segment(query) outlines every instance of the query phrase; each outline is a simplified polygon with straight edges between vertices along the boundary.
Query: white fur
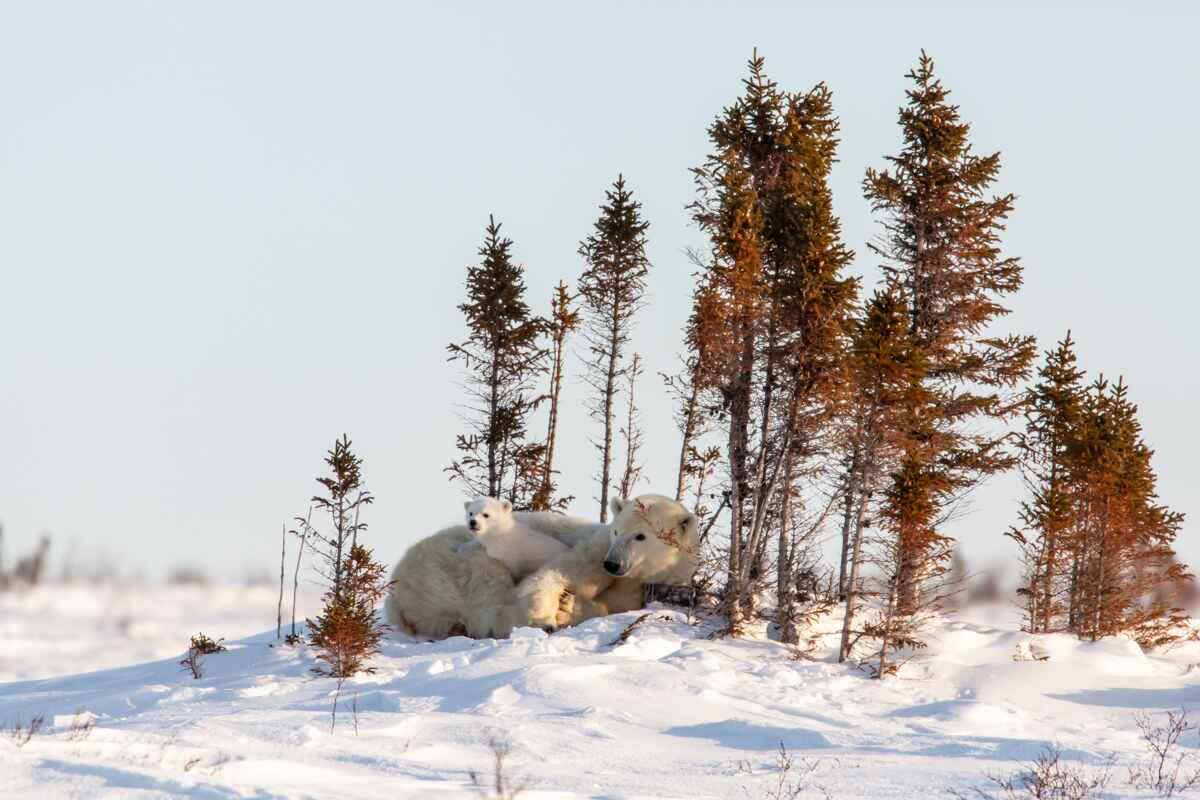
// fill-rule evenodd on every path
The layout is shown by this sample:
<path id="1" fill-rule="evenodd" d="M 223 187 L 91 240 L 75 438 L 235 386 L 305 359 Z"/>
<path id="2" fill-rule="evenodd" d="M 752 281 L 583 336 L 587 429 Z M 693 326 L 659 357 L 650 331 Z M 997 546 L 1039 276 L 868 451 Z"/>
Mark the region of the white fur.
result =
<path id="1" fill-rule="evenodd" d="M 567 545 L 516 518 L 508 501 L 482 497 L 464 503 L 468 528 L 473 536 L 473 540 L 457 548 L 461 553 L 482 547 L 490 557 L 504 564 L 518 582 L 538 568 L 567 550 Z"/>
<path id="2" fill-rule="evenodd" d="M 644 583 L 686 583 L 696 569 L 698 541 L 695 516 L 670 498 L 648 494 L 629 501 L 614 501 L 614 523 L 605 525 L 551 513 L 515 513 L 515 519 L 555 538 L 570 548 L 516 585 L 505 566 L 479 549 L 460 553 L 457 549 L 473 538 L 465 524 L 449 528 L 413 544 L 395 568 L 385 607 L 386 620 L 400 631 L 437 638 L 460 633 L 477 638 L 508 636 L 513 627 L 531 625 L 550 629 L 575 624 L 591 617 L 640 608 Z M 602 563 L 611 556 L 629 568 L 621 578 L 606 574 Z"/>

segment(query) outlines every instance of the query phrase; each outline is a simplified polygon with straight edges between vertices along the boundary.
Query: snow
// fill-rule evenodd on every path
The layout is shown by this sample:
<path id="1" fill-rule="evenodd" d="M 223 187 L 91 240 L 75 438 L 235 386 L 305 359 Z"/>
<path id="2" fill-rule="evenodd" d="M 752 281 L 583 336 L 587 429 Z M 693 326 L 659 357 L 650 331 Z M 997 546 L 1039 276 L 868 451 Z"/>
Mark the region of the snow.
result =
<path id="1" fill-rule="evenodd" d="M 1200 704 L 1200 644 L 1185 644 L 1168 653 L 1147 655 L 1126 639 L 1084 644 L 1066 636 L 1029 637 L 1018 630 L 1013 612 L 997 607 L 969 609 L 935 623 L 923 650 L 893 679 L 877 681 L 830 658 L 838 618 L 822 620 L 825 636 L 814 660 L 794 660 L 785 646 L 764 639 L 711 639 L 712 627 L 689 625 L 683 613 L 659 606 L 619 644 L 618 637 L 642 612 L 603 617 L 555 634 L 520 628 L 509 640 L 420 642 L 393 636 L 373 663 L 378 672 L 345 682 L 332 732 L 333 680 L 311 676 L 312 651 L 274 641 L 275 596 L 268 590 L 229 586 L 122 589 L 51 585 L 19 597 L 0 596 L 0 689 L 0 726 L 46 714 L 48 728 L 22 747 L 0 734 L 0 797 L 472 797 L 471 772 L 491 781 L 489 740 L 509 744 L 508 773 L 527 784 L 527 798 L 760 798 L 779 781 L 775 766 L 781 741 L 795 760 L 790 782 L 803 781 L 809 798 L 927 798 L 983 784 L 985 773 L 1008 774 L 1055 741 L 1070 760 L 1097 766 L 1112 752 L 1126 766 L 1143 754 L 1132 715 Z M 226 638 L 230 650 L 206 657 L 203 678 L 195 680 L 177 665 L 188 635 L 199 631 Z M 96 728 L 84 737 L 70 730 L 79 713 L 94 715 Z M 1108 797 L 1147 797 L 1125 786 L 1118 769 Z M 1013 660 L 1032 650 L 1048 660 Z"/>

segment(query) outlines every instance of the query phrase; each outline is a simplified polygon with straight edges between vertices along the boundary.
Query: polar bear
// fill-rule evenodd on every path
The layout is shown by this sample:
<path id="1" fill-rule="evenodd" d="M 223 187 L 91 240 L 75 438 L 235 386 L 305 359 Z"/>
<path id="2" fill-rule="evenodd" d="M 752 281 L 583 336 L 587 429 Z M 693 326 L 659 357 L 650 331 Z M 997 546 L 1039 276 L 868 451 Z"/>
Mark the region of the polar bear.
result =
<path id="1" fill-rule="evenodd" d="M 579 623 L 590 618 L 642 608 L 645 583 L 684 584 L 690 581 L 698 566 L 700 545 L 696 515 L 666 496 L 649 494 L 629 500 L 614 498 L 610 505 L 614 516 L 611 524 L 597 527 L 597 532 L 586 542 L 571 549 L 530 576 L 517 587 L 517 618 L 525 625 L 551 630 Z"/>
<path id="2" fill-rule="evenodd" d="M 472 540 L 456 548 L 460 554 L 483 548 L 491 558 L 498 560 L 508 568 L 514 580 L 518 582 L 544 564 L 567 550 L 567 545 L 549 535 L 535 529 L 526 521 L 526 517 L 516 518 L 510 501 L 487 497 L 481 497 L 465 502 L 466 524 L 473 536 Z"/>
<path id="3" fill-rule="evenodd" d="M 471 540 L 470 530 L 464 525 L 447 528 L 411 546 L 394 569 L 384 612 L 388 623 L 410 634 L 438 638 L 461 633 L 475 638 L 506 637 L 514 627 L 532 625 L 551 631 L 599 615 L 636 609 L 642 605 L 642 588 L 645 583 L 681 584 L 689 581 L 697 566 L 699 546 L 696 517 L 677 502 L 659 495 L 645 495 L 629 500 L 613 499 L 613 523 L 602 525 L 556 514 L 516 514 L 517 518 L 571 548 L 516 585 L 506 567 L 479 549 L 460 554 L 457 548 Z"/>

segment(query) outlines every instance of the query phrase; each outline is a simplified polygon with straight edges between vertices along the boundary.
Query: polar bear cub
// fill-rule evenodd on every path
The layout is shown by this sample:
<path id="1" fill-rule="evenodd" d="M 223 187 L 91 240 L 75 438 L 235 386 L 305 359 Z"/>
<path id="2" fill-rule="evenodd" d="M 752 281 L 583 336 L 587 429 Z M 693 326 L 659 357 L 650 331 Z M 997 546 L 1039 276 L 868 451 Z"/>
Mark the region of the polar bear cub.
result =
<path id="1" fill-rule="evenodd" d="M 460 553 L 483 547 L 490 557 L 504 564 L 512 574 L 515 581 L 519 581 L 568 549 L 567 545 L 548 535 L 534 529 L 514 516 L 510 501 L 486 497 L 480 497 L 464 503 L 466 523 L 473 539 L 457 548 Z"/>

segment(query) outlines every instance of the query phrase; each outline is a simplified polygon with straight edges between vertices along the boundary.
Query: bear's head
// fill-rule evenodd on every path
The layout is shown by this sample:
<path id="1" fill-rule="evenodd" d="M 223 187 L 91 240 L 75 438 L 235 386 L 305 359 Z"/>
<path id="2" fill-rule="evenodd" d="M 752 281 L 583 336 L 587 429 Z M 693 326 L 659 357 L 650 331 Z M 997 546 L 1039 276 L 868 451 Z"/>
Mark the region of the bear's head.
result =
<path id="1" fill-rule="evenodd" d="M 612 541 L 603 562 L 604 571 L 614 577 L 634 579 L 646 583 L 682 584 L 690 581 L 698 565 L 699 543 L 697 516 L 677 502 L 662 495 L 647 494 L 628 500 L 615 498 L 610 502 L 614 517 L 611 527 Z"/>
<path id="2" fill-rule="evenodd" d="M 466 524 L 472 533 L 478 536 L 489 531 L 497 531 L 506 529 L 512 525 L 512 505 L 510 501 L 486 497 L 479 497 L 473 500 L 464 502 L 464 507 L 466 514 Z"/>

